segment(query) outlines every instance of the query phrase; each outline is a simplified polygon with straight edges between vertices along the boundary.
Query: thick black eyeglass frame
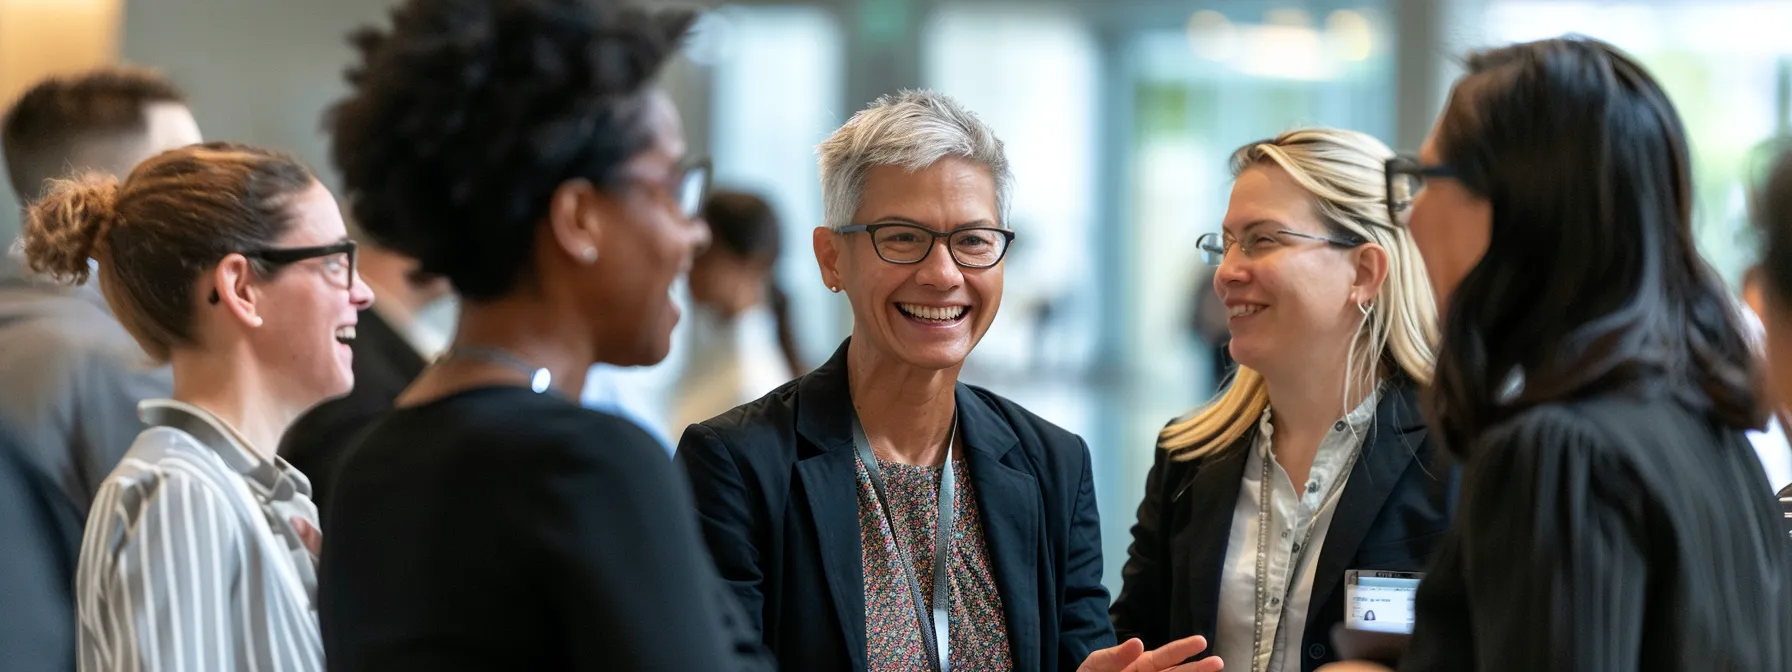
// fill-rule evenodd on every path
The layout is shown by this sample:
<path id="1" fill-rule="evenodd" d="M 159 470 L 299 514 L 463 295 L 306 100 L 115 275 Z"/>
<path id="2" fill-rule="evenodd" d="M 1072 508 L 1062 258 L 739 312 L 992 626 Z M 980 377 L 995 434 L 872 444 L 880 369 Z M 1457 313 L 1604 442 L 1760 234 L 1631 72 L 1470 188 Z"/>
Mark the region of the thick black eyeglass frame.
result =
<path id="1" fill-rule="evenodd" d="M 996 227 L 966 227 L 947 232 L 936 231 L 920 225 L 900 222 L 888 222 L 875 224 L 842 226 L 836 232 L 840 234 L 863 232 L 871 236 L 874 250 L 884 262 L 901 265 L 912 265 L 921 263 L 928 258 L 940 238 L 948 238 L 948 253 L 956 264 L 964 268 L 981 269 L 994 267 L 1003 261 L 1015 238 L 1015 231 Z M 956 234 L 971 231 L 984 231 L 997 233 L 1005 239 L 1001 254 L 993 261 L 986 265 L 967 264 L 961 260 L 951 248 L 949 239 Z M 932 236 L 922 256 L 912 261 L 898 261 L 889 259 L 877 244 L 876 231 L 896 227 L 918 230 Z"/>
<path id="2" fill-rule="evenodd" d="M 348 258 L 348 283 L 345 288 L 352 291 L 357 273 L 357 241 L 345 240 L 327 245 L 292 248 L 267 248 L 241 252 L 244 257 L 280 266 L 288 265 L 310 259 L 327 257 L 332 255 L 346 253 Z M 207 299 L 209 303 L 215 305 L 222 299 L 215 288 Z"/>
<path id="3" fill-rule="evenodd" d="M 1393 196 L 1395 180 L 1402 175 L 1419 176 L 1421 184 L 1431 178 L 1457 178 L 1460 174 L 1455 168 L 1446 164 L 1424 164 L 1415 156 L 1408 154 L 1402 154 L 1386 160 L 1384 164 L 1384 200 L 1391 225 L 1396 228 L 1401 228 L 1399 214 L 1411 206 L 1411 202 L 1396 202 Z"/>

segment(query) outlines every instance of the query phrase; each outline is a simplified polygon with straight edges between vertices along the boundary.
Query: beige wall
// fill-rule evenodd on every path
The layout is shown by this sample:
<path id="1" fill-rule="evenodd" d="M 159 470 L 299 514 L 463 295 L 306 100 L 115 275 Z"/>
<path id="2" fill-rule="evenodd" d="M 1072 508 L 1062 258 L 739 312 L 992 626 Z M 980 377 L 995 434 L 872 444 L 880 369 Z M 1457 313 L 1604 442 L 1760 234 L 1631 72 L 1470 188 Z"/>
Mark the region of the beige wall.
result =
<path id="1" fill-rule="evenodd" d="M 122 0 L 0 0 L 0 100 L 10 101 L 32 82 L 47 75 L 78 71 L 111 62 L 118 54 Z"/>
<path id="2" fill-rule="evenodd" d="M 383 20 L 395 0 L 0 0 L 0 86 L 9 102 L 19 89 L 50 70 L 28 70 L 33 65 L 63 71 L 84 69 L 118 59 L 163 70 L 187 93 L 205 138 L 243 142 L 291 151 L 315 167 L 328 185 L 335 186 L 334 171 L 329 164 L 327 137 L 321 129 L 323 111 L 347 90 L 341 74 L 354 57 L 345 37 L 354 28 Z M 10 241 L 16 234 L 20 213 L 9 189 L 0 191 L 0 241 Z"/>
<path id="3" fill-rule="evenodd" d="M 11 101 L 32 83 L 46 76 L 76 72 L 113 62 L 118 56 L 124 0 L 0 0 L 0 101 Z M 0 188 L 0 245 L 16 236 L 19 218 L 18 207 L 10 187 Z"/>

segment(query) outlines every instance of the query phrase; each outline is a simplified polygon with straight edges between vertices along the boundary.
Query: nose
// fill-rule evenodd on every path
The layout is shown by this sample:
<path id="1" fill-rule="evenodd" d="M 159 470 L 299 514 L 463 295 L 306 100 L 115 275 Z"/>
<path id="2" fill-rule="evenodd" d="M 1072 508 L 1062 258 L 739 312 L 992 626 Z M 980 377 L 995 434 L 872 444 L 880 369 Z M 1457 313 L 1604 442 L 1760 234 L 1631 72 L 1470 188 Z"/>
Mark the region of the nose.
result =
<path id="1" fill-rule="evenodd" d="M 357 270 L 350 291 L 350 303 L 358 310 L 366 310 L 372 306 L 376 298 L 370 286 L 366 284 Z"/>
<path id="2" fill-rule="evenodd" d="M 950 253 L 946 239 L 939 239 L 934 242 L 935 248 L 917 266 L 916 281 L 921 285 L 939 289 L 953 289 L 962 284 L 963 278 L 962 271 Z"/>
<path id="3" fill-rule="evenodd" d="M 1213 282 L 1215 292 L 1223 298 L 1225 294 L 1225 288 L 1231 284 L 1242 284 L 1248 282 L 1250 278 L 1248 261 L 1239 253 L 1234 250 L 1228 250 L 1215 273 Z"/>

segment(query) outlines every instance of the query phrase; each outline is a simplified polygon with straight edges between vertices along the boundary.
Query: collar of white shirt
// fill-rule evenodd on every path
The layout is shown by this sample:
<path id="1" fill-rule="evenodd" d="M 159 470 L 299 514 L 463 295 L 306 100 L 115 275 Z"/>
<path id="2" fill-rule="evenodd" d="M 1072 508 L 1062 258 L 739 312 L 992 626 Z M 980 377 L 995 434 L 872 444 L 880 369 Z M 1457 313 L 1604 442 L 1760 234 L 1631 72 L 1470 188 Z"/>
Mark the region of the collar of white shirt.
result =
<path id="1" fill-rule="evenodd" d="M 264 459 L 248 447 L 248 442 L 232 427 L 201 407 L 172 399 L 152 399 L 139 402 L 139 416 L 147 425 L 172 427 L 186 432 L 216 452 L 222 461 L 271 501 L 291 500 L 295 493 L 310 498 L 311 488 L 307 477 L 279 456 Z"/>

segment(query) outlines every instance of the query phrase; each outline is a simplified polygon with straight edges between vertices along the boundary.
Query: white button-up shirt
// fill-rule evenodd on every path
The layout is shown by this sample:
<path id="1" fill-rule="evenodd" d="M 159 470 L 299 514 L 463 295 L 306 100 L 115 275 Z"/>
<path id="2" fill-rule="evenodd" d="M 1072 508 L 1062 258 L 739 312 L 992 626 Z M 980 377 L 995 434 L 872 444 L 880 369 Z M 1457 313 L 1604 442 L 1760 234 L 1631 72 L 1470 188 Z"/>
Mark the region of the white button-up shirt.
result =
<path id="1" fill-rule="evenodd" d="M 1300 672 L 1304 633 L 1316 567 L 1327 531 L 1345 487 L 1339 479 L 1347 479 L 1374 416 L 1380 396 L 1378 389 L 1325 434 L 1317 452 L 1307 482 L 1297 489 L 1286 472 L 1274 459 L 1271 413 L 1267 408 L 1259 421 L 1259 431 L 1248 456 L 1231 527 L 1221 584 L 1213 652 L 1225 661 L 1228 669 L 1255 672 Z M 1260 516 L 1267 509 L 1269 517 L 1268 539 L 1259 540 Z M 1268 504 L 1261 501 L 1264 468 L 1267 462 L 1270 481 Z M 1260 540 L 1264 553 L 1265 576 L 1258 577 Z M 1260 604 L 1258 580 L 1263 582 Z"/>
<path id="2" fill-rule="evenodd" d="M 262 459 L 241 436 L 204 409 L 172 400 L 147 400 L 140 404 L 140 413 L 148 425 L 100 489 L 87 522 L 76 582 L 78 620 L 78 668 L 83 672 L 321 672 L 324 668 L 322 644 L 314 602 L 316 585 L 315 563 L 290 520 L 297 518 L 318 525 L 308 480 L 280 458 Z"/>

